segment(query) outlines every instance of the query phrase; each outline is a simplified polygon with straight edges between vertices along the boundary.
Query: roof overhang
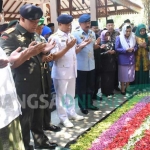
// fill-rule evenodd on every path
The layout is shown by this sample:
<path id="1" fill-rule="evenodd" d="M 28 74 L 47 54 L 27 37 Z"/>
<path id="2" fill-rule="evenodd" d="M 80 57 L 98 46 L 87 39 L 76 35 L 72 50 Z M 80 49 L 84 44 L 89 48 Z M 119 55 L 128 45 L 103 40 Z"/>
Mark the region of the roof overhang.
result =
<path id="1" fill-rule="evenodd" d="M 140 12 L 142 8 L 143 7 L 141 7 L 138 5 L 128 0 L 110 0 L 114 3 L 116 3 L 128 8 L 138 13 L 140 13 Z"/>

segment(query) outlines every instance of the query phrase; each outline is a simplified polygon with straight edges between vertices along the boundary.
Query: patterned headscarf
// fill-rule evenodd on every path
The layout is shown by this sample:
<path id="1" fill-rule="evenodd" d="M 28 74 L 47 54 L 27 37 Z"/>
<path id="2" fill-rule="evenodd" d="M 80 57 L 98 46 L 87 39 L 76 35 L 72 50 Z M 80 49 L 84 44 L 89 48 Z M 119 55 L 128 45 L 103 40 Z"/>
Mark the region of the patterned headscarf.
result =
<path id="1" fill-rule="evenodd" d="M 103 30 L 101 33 L 101 37 L 100 35 L 101 41 L 105 41 L 103 42 L 109 41 L 107 40 L 105 35 L 107 35 L 105 34 L 110 32 L 107 30 Z"/>

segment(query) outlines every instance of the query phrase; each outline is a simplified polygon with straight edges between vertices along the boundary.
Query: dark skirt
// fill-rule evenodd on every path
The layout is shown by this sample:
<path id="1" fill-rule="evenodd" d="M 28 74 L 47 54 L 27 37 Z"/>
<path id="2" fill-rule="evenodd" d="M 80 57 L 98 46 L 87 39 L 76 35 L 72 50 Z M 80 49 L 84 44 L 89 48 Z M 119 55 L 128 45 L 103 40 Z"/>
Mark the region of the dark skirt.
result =
<path id="1" fill-rule="evenodd" d="M 22 138 L 21 129 L 20 123 L 18 118 L 14 120 L 9 124 L 9 125 L 1 129 L 0 130 L 0 150 L 25 150 Z"/>
<path id="2" fill-rule="evenodd" d="M 135 71 L 135 79 L 134 86 L 138 89 L 142 90 L 150 86 L 149 83 L 149 71 L 143 71 L 139 70 L 141 71 Z"/>
<path id="3" fill-rule="evenodd" d="M 142 63 L 143 65 L 142 61 L 142 59 L 140 65 L 140 70 L 139 71 L 135 71 L 135 80 L 132 85 L 136 86 L 134 87 L 141 90 L 142 90 L 148 87 L 149 87 L 149 82 L 150 84 L 149 79 L 149 70 L 147 71 L 143 71 L 143 67 Z"/>
<path id="4" fill-rule="evenodd" d="M 113 72 L 102 72 L 101 75 L 101 89 L 103 94 L 107 96 L 112 94 L 114 90 L 115 78 L 115 71 L 111 71 Z"/>

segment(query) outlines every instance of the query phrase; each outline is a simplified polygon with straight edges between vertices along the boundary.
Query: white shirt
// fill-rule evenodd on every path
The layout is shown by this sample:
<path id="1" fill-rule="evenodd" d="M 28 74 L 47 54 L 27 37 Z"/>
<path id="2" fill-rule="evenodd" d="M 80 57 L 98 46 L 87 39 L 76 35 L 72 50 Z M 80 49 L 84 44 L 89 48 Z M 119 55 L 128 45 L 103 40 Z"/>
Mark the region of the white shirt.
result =
<path id="1" fill-rule="evenodd" d="M 75 46 L 77 45 L 74 45 L 64 56 L 59 59 L 55 61 L 54 62 L 52 69 L 52 72 L 51 77 L 57 79 L 67 79 L 76 78 L 77 76 L 77 64 L 76 55 L 76 51 Z M 73 37 L 70 33 L 68 34 L 65 33 L 58 29 L 58 31 L 49 38 L 53 40 L 51 42 L 55 41 L 56 42 L 56 46 L 51 50 L 51 53 L 55 53 L 62 50 L 66 47 L 66 41 L 70 42 L 71 41 Z"/>
<path id="2" fill-rule="evenodd" d="M 1 69 L 0 70 L 0 129 L 8 125 L 9 124 L 16 118 L 21 114 L 21 106 L 17 98 L 17 96 L 15 86 L 12 75 L 11 70 L 9 66 L 6 67 Z M 4 59 L 7 58 L 7 57 L 4 51 L 0 48 L 0 59 Z"/>

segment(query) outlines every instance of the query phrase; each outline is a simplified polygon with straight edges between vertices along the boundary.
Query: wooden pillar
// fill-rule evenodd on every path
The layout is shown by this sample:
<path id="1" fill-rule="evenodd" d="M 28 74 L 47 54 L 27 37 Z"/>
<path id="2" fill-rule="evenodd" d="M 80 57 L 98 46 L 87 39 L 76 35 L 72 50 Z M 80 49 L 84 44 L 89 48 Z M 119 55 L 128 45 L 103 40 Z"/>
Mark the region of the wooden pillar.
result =
<path id="1" fill-rule="evenodd" d="M 4 17 L 4 13 L 2 11 L 0 14 L 1 21 L 0 19 L 0 26 L 2 23 L 3 25 L 5 21 Z"/>
<path id="2" fill-rule="evenodd" d="M 106 23 L 107 21 L 108 12 L 107 9 L 107 0 L 105 0 L 105 9 L 106 19 Z"/>
<path id="3" fill-rule="evenodd" d="M 51 23 L 54 23 L 55 27 L 55 32 L 58 28 L 58 21 L 57 23 L 58 11 L 57 5 L 58 3 L 57 2 L 61 0 L 50 0 L 50 11 L 51 19 Z"/>
<path id="4" fill-rule="evenodd" d="M 46 3 L 41 3 L 40 5 L 39 3 L 39 7 L 43 10 L 43 16 L 45 19 L 44 20 L 44 24 L 47 24 L 46 11 L 47 7 L 46 9 Z"/>
<path id="5" fill-rule="evenodd" d="M 72 0 L 69 0 L 69 7 L 70 15 L 72 15 Z"/>
<path id="6" fill-rule="evenodd" d="M 90 0 L 90 7 L 91 17 L 91 21 L 96 21 L 97 20 L 96 15 L 96 10 L 97 12 L 96 8 L 97 10 L 96 5 L 96 0 Z"/>
<path id="7" fill-rule="evenodd" d="M 56 0 L 57 2 L 57 9 L 58 17 L 61 13 L 61 4 L 60 0 Z"/>
<path id="8" fill-rule="evenodd" d="M 98 7 L 97 9 L 98 4 L 97 0 L 95 0 L 96 2 L 96 20 L 98 20 L 98 15 L 99 11 L 98 13 Z"/>
<path id="9" fill-rule="evenodd" d="M 4 18 L 3 5 L 3 0 L 0 0 L 0 24 L 4 24 L 5 20 Z"/>

